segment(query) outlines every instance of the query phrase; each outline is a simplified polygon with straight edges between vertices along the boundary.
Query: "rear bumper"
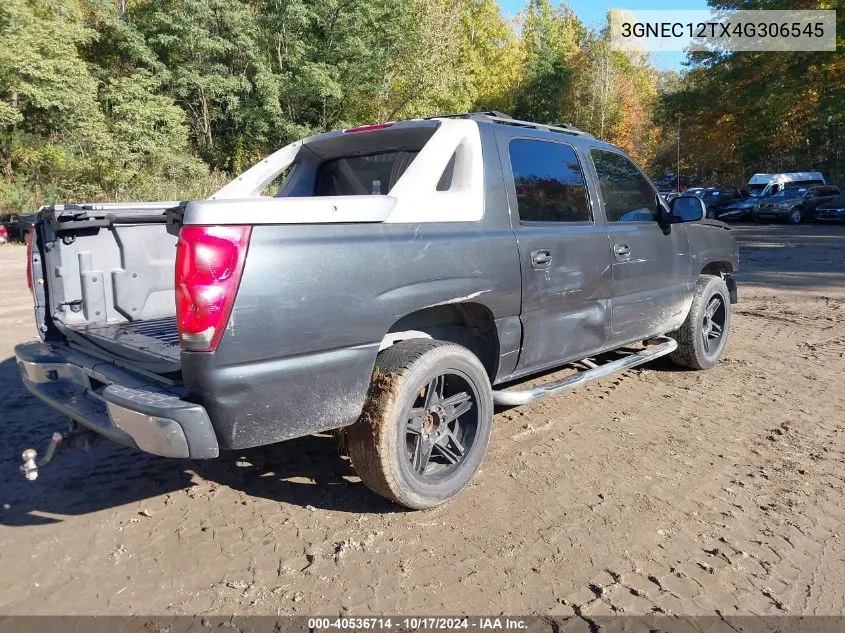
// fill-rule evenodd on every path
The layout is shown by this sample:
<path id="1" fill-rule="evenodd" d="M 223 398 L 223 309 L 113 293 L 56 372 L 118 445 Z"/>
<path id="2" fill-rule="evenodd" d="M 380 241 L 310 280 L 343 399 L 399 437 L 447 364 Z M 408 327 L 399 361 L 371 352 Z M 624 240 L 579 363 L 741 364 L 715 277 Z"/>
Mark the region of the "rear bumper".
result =
<path id="1" fill-rule="evenodd" d="M 181 458 L 213 458 L 219 455 L 218 441 L 206 410 L 200 405 L 183 400 L 181 390 L 142 380 L 135 375 L 83 352 L 64 346 L 53 346 L 38 342 L 16 345 L 15 352 L 22 379 L 28 390 L 58 412 L 68 416 L 83 426 L 113 441 L 161 456 Z"/>

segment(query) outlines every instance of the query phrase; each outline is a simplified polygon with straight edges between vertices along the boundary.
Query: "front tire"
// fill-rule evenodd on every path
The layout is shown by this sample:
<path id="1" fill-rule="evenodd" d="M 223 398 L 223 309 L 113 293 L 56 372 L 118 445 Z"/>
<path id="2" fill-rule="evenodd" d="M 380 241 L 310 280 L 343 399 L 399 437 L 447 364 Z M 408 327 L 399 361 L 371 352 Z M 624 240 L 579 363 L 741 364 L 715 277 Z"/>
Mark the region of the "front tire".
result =
<path id="1" fill-rule="evenodd" d="M 795 209 L 789 212 L 788 219 L 788 223 L 794 225 L 800 224 L 802 221 L 802 213 L 800 209 Z"/>
<path id="2" fill-rule="evenodd" d="M 724 351 L 729 332 L 731 320 L 731 308 L 729 291 L 725 282 L 721 277 L 709 275 L 700 275 L 697 282 L 691 307 L 684 324 L 677 330 L 668 335 L 678 341 L 678 348 L 668 356 L 676 365 L 697 370 L 709 369 L 718 363 Z"/>
<path id="3" fill-rule="evenodd" d="M 346 441 L 352 463 L 364 484 L 376 493 L 412 509 L 432 508 L 454 497 L 467 485 L 480 466 L 488 444 L 492 428 L 493 406 L 492 391 L 487 373 L 478 358 L 467 349 L 455 344 L 436 340 L 416 339 L 397 343 L 379 354 L 367 399 L 360 419 L 347 430 Z"/>

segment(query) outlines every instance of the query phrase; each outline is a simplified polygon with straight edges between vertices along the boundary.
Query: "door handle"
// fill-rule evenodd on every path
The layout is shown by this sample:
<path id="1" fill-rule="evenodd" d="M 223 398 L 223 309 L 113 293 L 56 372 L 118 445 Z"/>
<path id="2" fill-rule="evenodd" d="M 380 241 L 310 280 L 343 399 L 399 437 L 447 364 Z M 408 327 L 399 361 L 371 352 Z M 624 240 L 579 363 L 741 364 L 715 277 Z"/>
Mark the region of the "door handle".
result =
<path id="1" fill-rule="evenodd" d="M 630 248 L 627 244 L 623 243 L 618 243 L 613 246 L 613 252 L 616 257 L 620 259 L 627 259 L 630 255 Z"/>
<path id="2" fill-rule="evenodd" d="M 546 249 L 531 251 L 531 262 L 533 268 L 538 269 L 548 268 L 551 264 L 552 259 L 551 252 Z"/>

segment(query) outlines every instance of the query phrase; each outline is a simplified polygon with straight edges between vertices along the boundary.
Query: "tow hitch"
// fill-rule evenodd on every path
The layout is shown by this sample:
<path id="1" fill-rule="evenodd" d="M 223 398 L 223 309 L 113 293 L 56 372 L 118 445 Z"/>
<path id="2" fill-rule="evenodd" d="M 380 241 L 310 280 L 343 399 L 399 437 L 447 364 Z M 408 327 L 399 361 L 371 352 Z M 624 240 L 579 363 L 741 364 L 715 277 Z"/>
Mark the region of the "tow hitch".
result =
<path id="1" fill-rule="evenodd" d="M 58 452 L 65 452 L 69 450 L 79 448 L 87 450 L 92 446 L 99 436 L 92 431 L 80 430 L 75 423 L 71 423 L 69 430 L 65 433 L 57 432 L 53 433 L 44 455 L 41 459 L 37 459 L 37 451 L 32 448 L 26 449 L 22 454 L 23 463 L 19 468 L 29 482 L 36 480 L 40 469 L 51 463 Z"/>

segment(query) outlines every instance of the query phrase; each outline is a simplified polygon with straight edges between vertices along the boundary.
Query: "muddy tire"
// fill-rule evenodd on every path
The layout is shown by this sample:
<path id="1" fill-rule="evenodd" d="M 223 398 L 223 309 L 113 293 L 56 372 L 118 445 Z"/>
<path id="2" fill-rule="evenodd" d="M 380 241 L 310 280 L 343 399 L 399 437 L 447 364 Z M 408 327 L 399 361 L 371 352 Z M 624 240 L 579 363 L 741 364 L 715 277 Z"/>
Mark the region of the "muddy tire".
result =
<path id="1" fill-rule="evenodd" d="M 377 493 L 411 509 L 424 509 L 437 506 L 457 495 L 469 482 L 480 466 L 488 444 L 492 427 L 493 408 L 492 391 L 486 371 L 476 356 L 462 346 L 437 340 L 417 339 L 397 343 L 379 354 L 365 405 L 360 419 L 347 430 L 346 441 L 351 461 L 364 484 Z"/>
<path id="2" fill-rule="evenodd" d="M 696 370 L 709 369 L 718 363 L 724 351 L 730 329 L 731 317 L 730 295 L 726 283 L 721 277 L 709 275 L 700 275 L 697 283 L 691 308 L 684 323 L 677 331 L 668 334 L 678 342 L 678 348 L 669 355 L 670 360 L 680 366 Z"/>

